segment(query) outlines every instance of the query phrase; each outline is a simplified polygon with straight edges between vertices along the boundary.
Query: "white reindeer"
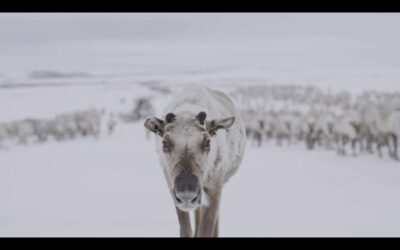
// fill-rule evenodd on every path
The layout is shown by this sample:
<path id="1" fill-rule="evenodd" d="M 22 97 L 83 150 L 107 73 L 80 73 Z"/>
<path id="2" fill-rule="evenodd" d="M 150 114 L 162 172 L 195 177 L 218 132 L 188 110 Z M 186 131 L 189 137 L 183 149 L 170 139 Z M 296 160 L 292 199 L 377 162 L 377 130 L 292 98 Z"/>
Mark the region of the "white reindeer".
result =
<path id="1" fill-rule="evenodd" d="M 192 86 L 179 93 L 166 108 L 164 114 L 164 120 L 153 116 L 149 117 L 145 120 L 145 127 L 156 134 L 156 147 L 160 163 L 165 175 L 177 212 L 180 225 L 180 236 L 185 237 L 192 237 L 189 211 L 195 211 L 195 237 L 218 237 L 219 207 L 222 189 L 225 183 L 235 174 L 241 163 L 245 148 L 246 142 L 245 128 L 242 120 L 235 108 L 233 102 L 222 92 L 196 86 Z"/>
<path id="2" fill-rule="evenodd" d="M 346 155 L 346 144 L 351 143 L 352 150 L 355 157 L 356 153 L 356 143 L 360 141 L 359 134 L 357 130 L 356 124 L 359 124 L 359 118 L 357 113 L 352 110 L 349 110 L 338 116 L 333 125 L 333 129 L 335 137 L 337 144 L 337 150 L 338 154 L 342 155 Z"/>

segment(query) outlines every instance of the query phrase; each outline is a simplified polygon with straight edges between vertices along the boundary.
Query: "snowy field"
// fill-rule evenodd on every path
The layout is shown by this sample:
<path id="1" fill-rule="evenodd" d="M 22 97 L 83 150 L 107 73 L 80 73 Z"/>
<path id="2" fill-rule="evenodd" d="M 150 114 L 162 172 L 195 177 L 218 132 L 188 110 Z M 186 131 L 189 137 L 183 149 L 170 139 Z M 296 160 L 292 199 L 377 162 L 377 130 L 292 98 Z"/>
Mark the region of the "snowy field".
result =
<path id="1" fill-rule="evenodd" d="M 393 31 L 400 25 L 400 16 L 393 14 L 382 15 L 368 14 L 358 17 L 344 14 L 340 17 L 333 15 L 247 15 L 237 16 L 211 15 L 207 17 L 184 15 L 130 15 L 110 16 L 100 14 L 91 18 L 78 14 L 73 18 L 61 13 L 58 17 L 47 15 L 1 14 L 0 19 L 0 83 L 0 123 L 31 117 L 45 119 L 63 113 L 92 108 L 104 109 L 108 112 L 127 111 L 135 98 L 150 96 L 158 114 L 171 97 L 152 90 L 140 83 L 147 82 L 159 82 L 176 92 L 183 86 L 194 84 L 208 85 L 225 91 L 252 84 L 276 84 L 315 85 L 326 91 L 348 90 L 354 94 L 370 89 L 398 91 L 400 87 L 399 34 Z M 178 222 L 174 206 L 155 152 L 154 141 L 146 138 L 143 121 L 132 123 L 118 123 L 113 135 L 108 135 L 104 126 L 98 139 L 90 137 L 67 141 L 0 147 L 0 236 L 56 236 L 175 237 L 179 235 Z M 278 146 L 271 142 L 257 148 L 248 143 L 242 167 L 223 189 L 220 220 L 220 237 L 317 236 L 400 236 L 400 163 L 386 157 L 380 159 L 377 155 L 339 156 L 335 152 L 322 149 L 307 150 L 303 144 L 294 146 Z M 78 73 L 79 77 L 34 78 L 31 73 L 37 70 L 51 70 L 55 72 Z M 15 24 L 19 29 L 9 35 Z M 130 32 L 125 32 L 129 24 Z"/>
<path id="2" fill-rule="evenodd" d="M 156 156 L 153 141 L 147 139 L 142 122 L 130 124 L 118 124 L 114 135 L 110 136 L 103 132 L 99 139 L 87 138 L 81 140 L 20 146 L 0 151 L 0 236 L 177 236 L 179 231 L 175 210 Z M 253 147 L 249 144 L 241 170 L 228 183 L 223 194 L 221 216 L 221 236 L 398 236 L 400 232 L 400 202 L 396 198 L 400 192 L 400 163 L 386 158 L 380 159 L 375 155 L 370 155 L 339 157 L 335 152 L 321 149 L 308 152 L 303 144 L 289 147 L 269 143 L 260 148 Z M 154 95 L 160 107 L 171 97 L 165 97 L 133 83 L 104 93 L 101 87 L 94 87 L 88 92 L 88 88 L 67 87 L 43 89 L 25 92 L 24 101 L 37 98 L 44 93 L 54 96 L 61 91 L 66 101 L 78 92 L 91 93 L 91 100 L 80 105 L 102 105 L 119 109 L 119 97 L 141 95 Z M 63 106 L 61 98 L 56 98 L 57 108 L 74 109 L 73 102 L 65 101 Z M 28 106 L 33 110 L 43 110 L 41 103 L 32 101 L 37 104 Z M 19 107 L 20 99 L 14 98 L 14 104 Z M 10 95 L 15 91 L 2 91 Z M 35 91 L 42 94 L 35 98 Z M 48 109 L 49 114 L 56 111 Z"/>

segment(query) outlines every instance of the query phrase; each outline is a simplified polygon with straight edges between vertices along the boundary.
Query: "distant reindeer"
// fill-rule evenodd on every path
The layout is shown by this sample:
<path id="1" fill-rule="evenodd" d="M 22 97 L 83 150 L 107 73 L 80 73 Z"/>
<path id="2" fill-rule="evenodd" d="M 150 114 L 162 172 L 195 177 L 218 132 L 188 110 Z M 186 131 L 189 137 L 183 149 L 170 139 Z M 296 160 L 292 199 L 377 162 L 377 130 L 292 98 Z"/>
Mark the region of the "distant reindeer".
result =
<path id="1" fill-rule="evenodd" d="M 112 135 L 116 126 L 116 120 L 114 114 L 115 113 L 111 113 L 109 116 L 109 119 L 107 124 L 108 130 L 108 134 L 111 135 Z"/>
<path id="2" fill-rule="evenodd" d="M 359 137 L 359 129 L 356 122 L 354 120 L 351 113 L 346 113 L 339 116 L 335 122 L 333 128 L 337 145 L 337 151 L 339 155 L 346 155 L 346 145 L 351 144 L 352 151 L 354 156 L 357 155 L 356 148 L 356 142 L 362 143 Z"/>
<path id="3" fill-rule="evenodd" d="M 145 127 L 156 134 L 156 148 L 176 209 L 180 225 L 180 237 L 189 237 L 193 236 L 190 220 L 189 211 L 195 211 L 195 237 L 218 237 L 219 208 L 222 189 L 225 183 L 235 174 L 241 163 L 245 148 L 246 142 L 245 128 L 242 120 L 235 108 L 233 102 L 222 92 L 196 86 L 187 88 L 183 92 L 178 94 L 167 107 L 163 119 L 152 116 L 145 120 Z"/>

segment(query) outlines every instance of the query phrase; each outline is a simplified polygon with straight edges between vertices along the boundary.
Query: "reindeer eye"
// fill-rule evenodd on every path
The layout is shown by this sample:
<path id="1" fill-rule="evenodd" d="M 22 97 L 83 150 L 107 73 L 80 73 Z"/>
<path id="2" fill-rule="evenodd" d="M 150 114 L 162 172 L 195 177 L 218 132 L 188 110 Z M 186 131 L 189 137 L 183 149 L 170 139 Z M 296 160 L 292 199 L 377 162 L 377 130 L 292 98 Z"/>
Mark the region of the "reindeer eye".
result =
<path id="1" fill-rule="evenodd" d="M 203 146 L 202 147 L 204 152 L 209 152 L 210 150 L 210 140 L 208 139 L 203 142 Z"/>
<path id="2" fill-rule="evenodd" d="M 166 153 L 168 153 L 170 150 L 168 143 L 166 141 L 162 141 L 163 147 L 163 151 Z"/>

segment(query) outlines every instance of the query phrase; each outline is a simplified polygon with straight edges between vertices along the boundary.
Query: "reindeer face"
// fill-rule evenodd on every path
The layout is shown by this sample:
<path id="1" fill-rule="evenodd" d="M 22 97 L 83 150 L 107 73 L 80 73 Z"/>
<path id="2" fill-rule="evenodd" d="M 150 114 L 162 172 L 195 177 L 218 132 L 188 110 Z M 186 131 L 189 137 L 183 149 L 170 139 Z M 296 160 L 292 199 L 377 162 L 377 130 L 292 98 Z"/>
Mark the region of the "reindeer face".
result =
<path id="1" fill-rule="evenodd" d="M 234 123 L 234 117 L 229 118 L 206 121 L 206 113 L 201 111 L 198 115 L 186 114 L 182 114 L 176 115 L 172 113 L 168 113 L 164 120 L 150 117 L 146 119 L 145 126 L 153 132 L 159 135 L 163 156 L 167 165 L 166 174 L 173 186 L 171 190 L 176 206 L 182 210 L 189 211 L 197 208 L 201 203 L 205 173 L 207 173 L 209 167 L 209 156 L 212 149 L 216 146 L 213 137 L 219 128 L 228 128 Z"/>

